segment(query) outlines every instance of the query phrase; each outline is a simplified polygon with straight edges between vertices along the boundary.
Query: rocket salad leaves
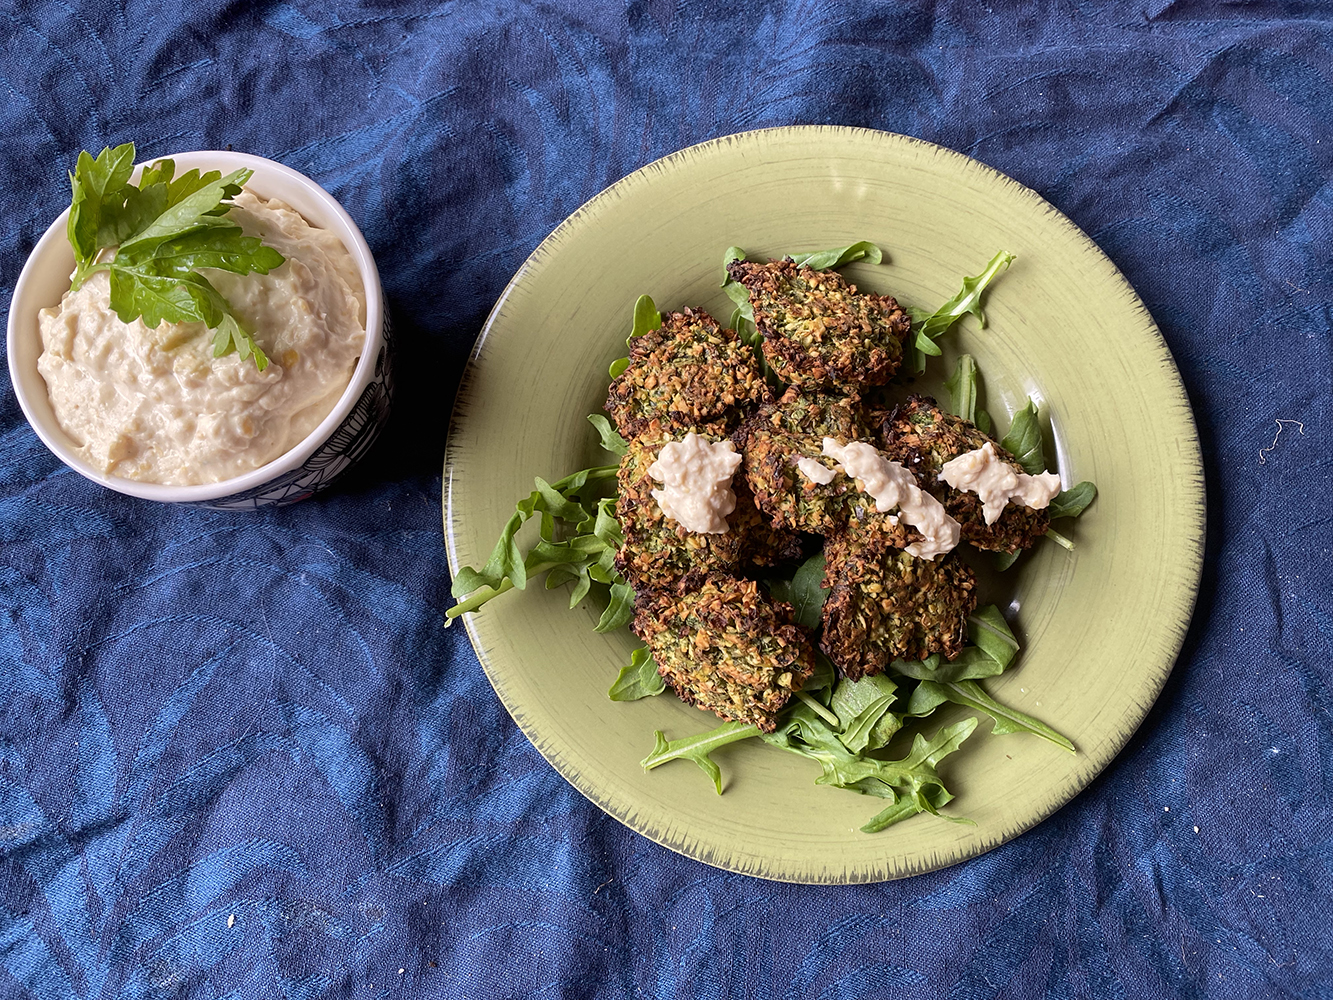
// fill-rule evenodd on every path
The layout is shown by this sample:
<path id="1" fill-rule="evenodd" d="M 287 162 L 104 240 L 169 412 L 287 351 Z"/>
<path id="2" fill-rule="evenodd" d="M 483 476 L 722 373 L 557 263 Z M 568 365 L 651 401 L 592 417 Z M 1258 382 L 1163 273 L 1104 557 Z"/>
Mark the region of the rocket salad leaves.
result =
<path id="1" fill-rule="evenodd" d="M 243 360 L 252 358 L 261 372 L 269 360 L 226 300 L 199 269 L 265 274 L 283 264 L 285 257 L 225 218 L 231 202 L 253 174 L 250 170 L 200 172 L 195 168 L 176 178 L 174 160 L 162 159 L 144 169 L 137 185 L 130 182 L 136 156 L 133 142 L 105 149 L 95 158 L 82 151 L 70 176 L 72 197 L 66 233 L 77 262 L 71 286 L 76 291 L 96 272 L 109 272 L 111 307 L 126 324 L 139 317 L 152 329 L 164 320 L 175 323 L 201 322 L 214 332 L 213 353 L 217 358 L 235 350 Z"/>
<path id="2" fill-rule="evenodd" d="M 1003 448 L 1011 453 L 1028 474 L 1035 475 L 1047 470 L 1037 404 L 1029 397 L 1026 405 L 1013 416 L 1008 432 L 1000 443 Z M 991 433 L 991 419 L 987 413 L 976 406 L 980 373 L 974 358 L 965 353 L 959 358 L 954 371 L 944 384 L 949 393 L 949 411 L 972 422 L 985 433 Z M 1049 519 L 1079 516 L 1096 497 L 1096 486 L 1088 481 L 1084 481 L 1054 497 L 1047 508 Z M 996 569 L 1002 571 L 1013 565 L 1022 554 L 1021 550 L 1010 553 L 997 553 L 992 561 Z M 1073 550 L 1074 543 L 1052 528 L 1045 535 L 1066 549 Z"/>
<path id="3" fill-rule="evenodd" d="M 981 307 L 981 297 L 992 282 L 1015 258 L 1012 253 L 1001 251 L 994 256 L 979 276 L 964 278 L 959 292 L 932 313 L 926 314 L 918 310 L 908 309 L 912 318 L 914 338 L 909 353 L 913 374 L 921 375 L 925 370 L 927 356 L 939 356 L 943 352 L 936 342 L 965 315 L 972 315 L 983 329 L 987 321 Z"/>
<path id="4" fill-rule="evenodd" d="M 459 601 L 446 612 L 446 625 L 463 613 L 480 610 L 487 602 L 513 589 L 525 589 L 530 578 L 547 573 L 546 588 L 551 590 L 565 583 L 574 583 L 569 607 L 576 607 L 596 586 L 607 588 L 608 604 L 596 627 L 596 632 L 610 632 L 628 623 L 633 613 L 634 591 L 614 567 L 614 555 L 625 541 L 612 511 L 614 497 L 594 498 L 616 475 L 618 464 L 583 469 L 552 484 L 536 477 L 534 492 L 516 504 L 516 510 L 507 522 L 485 566 L 480 569 L 462 567 L 454 577 L 451 593 Z M 625 442 L 601 415 L 591 415 L 588 420 L 598 430 L 603 447 L 617 456 L 628 450 Z M 520 529 L 534 516 L 540 519 L 539 539 L 525 555 L 515 539 Z"/>
<path id="5" fill-rule="evenodd" d="M 992 735 L 1028 733 L 1075 753 L 1072 741 L 1041 721 L 999 702 L 982 684 L 1012 668 L 1020 645 L 998 607 L 978 608 L 967 620 L 969 643 L 952 662 L 936 654 L 919 661 L 895 661 L 881 674 L 852 681 L 842 677 L 816 644 L 816 670 L 778 716 L 777 730 L 769 734 L 748 723 L 726 722 L 704 732 L 670 741 L 661 730 L 642 765 L 647 771 L 677 760 L 689 760 L 705 772 L 719 795 L 724 790 L 722 768 L 711 756 L 726 745 L 759 737 L 767 744 L 818 763 L 818 783 L 884 799 L 889 803 L 861 828 L 871 833 L 923 812 L 935 814 L 953 799 L 937 772 L 941 761 L 958 750 L 979 724 L 976 716 L 942 726 L 931 737 L 918 730 L 901 758 L 888 757 L 904 728 L 952 703 L 992 719 Z M 612 513 L 613 497 L 602 496 L 616 476 L 616 464 L 590 468 L 552 483 L 536 478 L 534 491 L 517 505 L 485 567 L 460 569 L 453 586 L 460 603 L 446 613 L 451 620 L 545 572 L 547 589 L 571 582 L 571 609 L 597 587 L 607 589 L 608 605 L 597 626 L 599 633 L 622 626 L 633 614 L 634 591 L 615 569 L 614 557 L 624 539 Z M 963 317 L 971 314 L 983 327 L 982 294 L 1015 257 L 1001 251 L 978 276 L 964 278 L 959 293 L 932 313 L 914 310 L 907 368 L 920 375 L 928 357 L 943 354 L 937 342 Z M 791 605 L 795 622 L 817 633 L 829 591 L 824 589 L 825 559 L 820 551 L 788 574 L 765 581 L 773 598 Z M 974 357 L 964 354 L 945 384 L 951 411 L 991 434 L 992 418 L 979 405 L 981 375 Z M 1046 470 L 1038 406 L 1031 399 L 1013 418 L 1002 444 L 1030 475 Z M 612 701 L 630 701 L 658 695 L 667 689 L 648 647 L 634 649 L 607 692 Z M 856 261 L 878 263 L 883 257 L 875 245 L 862 241 L 847 246 L 791 256 L 798 264 L 829 269 Z M 746 290 L 727 275 L 720 287 L 735 304 L 730 324 L 746 344 L 762 346 Z M 1058 495 L 1050 506 L 1051 517 L 1077 517 L 1096 496 L 1096 488 L 1086 481 Z M 661 325 L 663 317 L 650 296 L 636 300 L 628 343 Z M 604 449 L 617 457 L 626 454 L 627 444 L 604 416 L 589 416 Z M 515 539 L 521 527 L 534 517 L 540 520 L 537 541 L 525 554 Z M 620 358 L 609 367 L 612 379 L 627 370 L 629 358 Z M 729 247 L 722 265 L 745 258 L 744 249 Z"/>
<path id="6" fill-rule="evenodd" d="M 665 691 L 665 683 L 658 672 L 656 663 L 646 647 L 641 647 L 632 651 L 630 663 L 623 667 L 608 692 L 608 697 L 613 701 L 631 701 L 660 694 Z"/>

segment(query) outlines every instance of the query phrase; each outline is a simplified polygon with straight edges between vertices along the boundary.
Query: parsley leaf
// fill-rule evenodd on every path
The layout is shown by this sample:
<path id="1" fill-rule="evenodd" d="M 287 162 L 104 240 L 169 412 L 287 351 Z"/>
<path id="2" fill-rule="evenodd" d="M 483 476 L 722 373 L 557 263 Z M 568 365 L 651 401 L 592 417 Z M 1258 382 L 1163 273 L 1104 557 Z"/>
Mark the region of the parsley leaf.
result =
<path id="1" fill-rule="evenodd" d="M 268 272 L 282 265 L 285 257 L 225 218 L 230 203 L 253 173 L 243 168 L 224 176 L 218 170 L 201 173 L 195 168 L 176 178 L 174 160 L 159 160 L 144 169 L 137 185 L 130 183 L 136 153 L 133 142 L 105 149 L 96 157 L 82 151 L 70 177 L 72 196 L 67 235 L 77 262 L 71 285 L 76 291 L 93 273 L 109 271 L 111 307 L 124 323 L 140 318 L 152 329 L 164 321 L 176 323 L 203 322 L 212 332 L 215 358 L 235 350 L 243 361 L 252 357 L 261 372 L 269 360 L 224 297 L 199 270 L 209 268 L 240 274 Z"/>

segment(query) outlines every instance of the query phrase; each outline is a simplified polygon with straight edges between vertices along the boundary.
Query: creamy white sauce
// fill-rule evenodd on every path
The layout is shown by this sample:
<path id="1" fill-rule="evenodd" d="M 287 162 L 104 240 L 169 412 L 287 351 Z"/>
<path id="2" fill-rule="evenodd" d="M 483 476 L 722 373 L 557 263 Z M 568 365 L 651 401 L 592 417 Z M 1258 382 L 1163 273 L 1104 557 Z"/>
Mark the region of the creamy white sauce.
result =
<path id="1" fill-rule="evenodd" d="M 836 477 L 838 472 L 821 463 L 816 458 L 804 457 L 796 462 L 797 469 L 807 480 L 820 485 L 829 485 Z"/>
<path id="2" fill-rule="evenodd" d="M 861 489 L 875 499 L 877 512 L 887 513 L 898 507 L 900 519 L 921 533 L 924 540 L 907 545 L 906 551 L 916 557 L 932 560 L 954 549 L 959 543 L 961 532 L 960 524 L 948 515 L 941 503 L 919 487 L 914 475 L 900 463 L 886 459 L 875 447 L 863 442 L 852 442 L 842 447 L 834 438 L 824 437 L 822 453 L 838 461 L 843 472 L 857 480 Z"/>
<path id="3" fill-rule="evenodd" d="M 41 310 L 39 321 L 44 350 L 38 362 L 57 419 L 87 462 L 108 475 L 175 486 L 211 483 L 239 476 L 277 458 L 303 440 L 333 408 L 349 382 L 365 343 L 365 293 L 355 262 L 334 232 L 313 228 L 290 206 L 242 191 L 226 217 L 283 254 L 287 262 L 267 275 L 239 275 L 209 269 L 207 277 L 229 302 L 272 362 L 264 372 L 235 353 L 214 359 L 211 336 L 202 324 L 161 324 L 153 330 L 139 320 L 123 324 L 110 308 L 108 274 L 95 274 L 79 290 L 66 293 L 59 307 Z"/>
<path id="4" fill-rule="evenodd" d="M 980 448 L 961 454 L 943 465 L 937 478 L 960 490 L 975 493 L 982 500 L 984 521 L 988 525 L 996 521 L 1011 500 L 1034 509 L 1045 509 L 1062 488 L 1058 474 L 1046 472 L 1036 476 L 1016 471 L 998 456 L 992 443 L 987 442 Z"/>
<path id="5" fill-rule="evenodd" d="M 652 478 L 664 484 L 664 489 L 651 491 L 664 515 L 694 533 L 725 533 L 729 527 L 725 517 L 735 509 L 736 497 L 729 485 L 743 458 L 728 440 L 713 444 L 691 431 L 682 441 L 665 443 L 648 472 Z"/>

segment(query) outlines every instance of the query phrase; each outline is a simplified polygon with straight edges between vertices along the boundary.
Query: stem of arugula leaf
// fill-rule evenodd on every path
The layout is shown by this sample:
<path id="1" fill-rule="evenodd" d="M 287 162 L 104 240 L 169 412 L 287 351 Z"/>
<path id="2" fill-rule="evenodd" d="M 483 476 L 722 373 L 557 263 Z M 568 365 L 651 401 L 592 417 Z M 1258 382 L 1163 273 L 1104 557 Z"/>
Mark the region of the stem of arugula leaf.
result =
<path id="1" fill-rule="evenodd" d="M 796 691 L 797 697 L 807 705 L 818 715 L 832 726 L 836 730 L 841 730 L 841 724 L 836 715 L 835 715 L 808 694 L 802 691 Z"/>
<path id="2" fill-rule="evenodd" d="M 1048 529 L 1045 535 L 1064 548 L 1071 551 L 1075 548 L 1075 543 L 1071 540 L 1052 529 Z"/>
<path id="3" fill-rule="evenodd" d="M 514 588 L 514 584 L 511 579 L 507 578 L 501 582 L 499 588 L 484 587 L 477 590 L 465 600 L 446 610 L 445 616 L 447 623 L 467 612 L 474 611 L 478 609 L 488 601 Z"/>
<path id="4" fill-rule="evenodd" d="M 515 587 L 512 579 L 506 577 L 497 588 L 486 587 L 480 588 L 451 608 L 447 609 L 445 615 L 448 622 L 464 613 L 475 611 L 490 600 L 507 592 Z M 561 564 L 556 562 L 546 562 L 527 569 L 528 578 L 533 578 Z"/>

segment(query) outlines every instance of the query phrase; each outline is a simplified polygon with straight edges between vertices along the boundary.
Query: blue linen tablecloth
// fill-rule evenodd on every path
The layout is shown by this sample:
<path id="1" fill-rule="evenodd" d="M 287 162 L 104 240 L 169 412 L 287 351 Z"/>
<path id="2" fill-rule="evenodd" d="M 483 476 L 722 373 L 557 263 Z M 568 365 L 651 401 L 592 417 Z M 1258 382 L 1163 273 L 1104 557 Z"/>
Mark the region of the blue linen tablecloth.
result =
<path id="1" fill-rule="evenodd" d="M 318 500 L 256 514 L 226 514 L 133 501 L 88 483 L 53 459 L 24 421 L 6 381 L 0 406 L 0 997 L 229 997 L 962 998 L 1333 997 L 1333 601 L 1330 597 L 1330 329 L 1333 313 L 1333 16 L 1318 4 L 1165 2 L 1016 5 L 648 0 L 612 5 L 563 2 L 115 4 L 51 0 L 0 7 L 0 301 L 7 301 L 28 250 L 69 199 L 64 174 L 79 151 L 135 139 L 143 156 L 228 146 L 277 159 L 313 176 L 345 204 L 373 247 L 397 324 L 398 400 L 384 438 L 344 484 Z M 838 123 L 908 133 L 975 156 L 1036 189 L 1091 235 L 1135 285 L 1161 326 L 1187 384 L 1205 449 L 1209 516 L 1203 588 L 1182 656 L 1158 704 L 1123 754 L 1082 796 L 1030 833 L 971 862 L 893 884 L 828 888 L 769 883 L 712 869 L 656 846 L 598 812 L 538 757 L 495 699 L 462 630 L 441 628 L 449 590 L 440 525 L 440 475 L 450 395 L 488 308 L 526 255 L 570 210 L 629 171 L 686 145 L 735 131 L 791 123 Z"/>

